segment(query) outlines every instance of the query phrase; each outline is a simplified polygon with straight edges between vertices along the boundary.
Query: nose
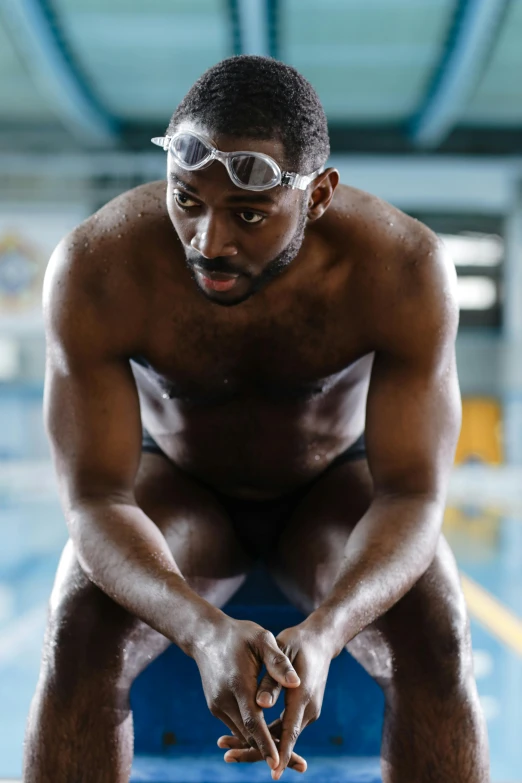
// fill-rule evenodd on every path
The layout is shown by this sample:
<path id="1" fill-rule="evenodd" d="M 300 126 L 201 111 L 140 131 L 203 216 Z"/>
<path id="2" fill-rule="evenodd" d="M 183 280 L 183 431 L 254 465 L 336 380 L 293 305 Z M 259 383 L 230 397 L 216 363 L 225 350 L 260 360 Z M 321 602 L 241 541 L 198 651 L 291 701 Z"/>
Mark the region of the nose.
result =
<path id="1" fill-rule="evenodd" d="M 198 225 L 198 229 L 191 241 L 191 247 L 204 257 L 209 259 L 218 257 L 235 256 L 238 252 L 233 239 L 225 222 L 216 216 L 209 216 Z"/>

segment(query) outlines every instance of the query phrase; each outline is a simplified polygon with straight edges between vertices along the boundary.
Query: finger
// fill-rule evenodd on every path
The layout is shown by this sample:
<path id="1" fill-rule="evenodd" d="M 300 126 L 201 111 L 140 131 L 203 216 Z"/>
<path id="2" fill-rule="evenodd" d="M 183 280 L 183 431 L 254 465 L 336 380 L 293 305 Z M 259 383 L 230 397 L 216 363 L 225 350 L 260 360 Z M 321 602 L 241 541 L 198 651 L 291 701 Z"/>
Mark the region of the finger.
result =
<path id="1" fill-rule="evenodd" d="M 237 736 L 223 735 L 218 738 L 217 743 L 220 748 L 227 749 L 248 748 L 249 744 Z M 280 740 L 282 725 L 282 719 L 279 718 L 268 724 L 268 728 L 277 746 Z"/>
<path id="2" fill-rule="evenodd" d="M 288 764 L 288 767 L 294 769 L 295 771 L 303 773 L 307 770 L 307 762 L 303 757 L 293 751 Z"/>
<path id="3" fill-rule="evenodd" d="M 281 735 L 282 723 L 282 717 L 281 717 L 271 722 L 273 723 L 268 724 L 268 728 L 273 738 L 277 741 L 279 741 Z M 282 714 L 284 714 L 284 710 L 283 712 Z"/>
<path id="4" fill-rule="evenodd" d="M 247 736 L 247 740 L 254 740 L 255 744 L 261 753 L 262 757 L 267 760 L 269 767 L 273 770 L 279 763 L 279 754 L 275 743 L 271 735 L 265 720 L 263 711 L 253 702 L 240 701 L 238 704 L 242 720 L 242 728 Z"/>
<path id="5" fill-rule="evenodd" d="M 232 749 L 227 751 L 224 756 L 224 760 L 229 763 L 233 762 L 252 763 L 263 761 L 263 757 L 259 750 L 254 748 L 245 748 L 241 749 Z"/>
<path id="6" fill-rule="evenodd" d="M 217 740 L 217 745 L 223 749 L 234 748 L 245 748 L 252 747 L 251 743 L 247 742 L 238 736 L 234 735 L 221 735 Z M 280 738 L 282 723 L 281 719 L 278 719 L 267 726 L 276 744 L 280 742 Z"/>
<path id="7" fill-rule="evenodd" d="M 234 736 L 224 735 L 218 738 L 217 743 L 218 747 L 226 750 L 231 749 L 245 749 L 249 747 L 248 744 L 239 738 Z"/>
<path id="8" fill-rule="evenodd" d="M 274 637 L 271 633 L 267 633 L 265 640 L 265 645 L 263 651 L 263 660 L 269 675 L 286 688 L 294 688 L 300 685 L 300 679 L 292 664 L 289 659 L 279 647 Z"/>
<path id="9" fill-rule="evenodd" d="M 275 704 L 279 696 L 282 686 L 272 676 L 267 673 L 262 679 L 258 687 L 256 698 L 257 703 L 262 707 L 269 708 Z"/>
<path id="10" fill-rule="evenodd" d="M 263 760 L 261 754 L 257 749 L 250 748 L 248 749 L 232 749 L 226 752 L 223 758 L 229 763 L 237 762 L 240 763 L 254 763 Z M 291 756 L 287 766 L 299 772 L 304 772 L 307 768 L 307 763 L 305 759 L 294 752 Z"/>
<path id="11" fill-rule="evenodd" d="M 250 745 L 238 736 L 223 735 L 218 738 L 217 743 L 220 748 L 227 749 L 248 748 Z M 280 717 L 268 725 L 268 728 L 277 746 L 280 741 L 280 738 L 282 726 L 282 721 Z"/>
<path id="12" fill-rule="evenodd" d="M 285 709 L 282 718 L 281 737 L 279 745 L 279 764 L 273 771 L 272 775 L 273 779 L 278 780 L 288 764 L 292 754 L 294 746 L 301 731 L 306 704 L 300 691 L 287 691 L 285 695 Z"/>
<path id="13" fill-rule="evenodd" d="M 235 721 L 231 716 L 221 712 L 215 716 L 224 723 L 232 733 L 239 741 L 243 742 L 245 746 L 249 745 L 247 738 L 238 726 L 238 722 L 242 726 L 242 722 L 239 713 L 238 714 L 239 721 Z"/>

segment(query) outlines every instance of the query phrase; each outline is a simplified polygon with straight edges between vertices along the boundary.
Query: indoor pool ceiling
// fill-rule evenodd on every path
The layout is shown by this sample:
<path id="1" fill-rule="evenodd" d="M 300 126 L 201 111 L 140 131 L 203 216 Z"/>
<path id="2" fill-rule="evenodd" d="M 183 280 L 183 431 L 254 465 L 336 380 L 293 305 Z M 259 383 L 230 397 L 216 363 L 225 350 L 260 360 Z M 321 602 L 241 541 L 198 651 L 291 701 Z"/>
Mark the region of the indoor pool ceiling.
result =
<path id="1" fill-rule="evenodd" d="M 0 136 L 3 149 L 29 143 L 37 147 L 53 138 L 56 146 L 144 148 L 150 133 L 160 134 L 180 98 L 206 68 L 226 56 L 243 52 L 272 55 L 297 67 L 317 88 L 329 117 L 334 149 L 378 151 L 450 150 L 479 153 L 521 151 L 522 139 L 522 0 L 320 0 L 115 0 L 2 0 L 0 7 Z"/>

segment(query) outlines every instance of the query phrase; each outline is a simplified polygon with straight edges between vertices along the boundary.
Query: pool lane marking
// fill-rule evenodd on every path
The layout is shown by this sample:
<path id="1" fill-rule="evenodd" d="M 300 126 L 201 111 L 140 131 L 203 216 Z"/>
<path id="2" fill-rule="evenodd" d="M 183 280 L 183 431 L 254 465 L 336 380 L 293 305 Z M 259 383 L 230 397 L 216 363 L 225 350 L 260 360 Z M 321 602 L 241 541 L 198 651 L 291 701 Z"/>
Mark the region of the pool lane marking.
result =
<path id="1" fill-rule="evenodd" d="M 478 621 L 495 637 L 522 657 L 522 620 L 513 612 L 505 606 L 480 585 L 469 577 L 461 572 L 461 581 L 466 602 L 471 615 Z"/>

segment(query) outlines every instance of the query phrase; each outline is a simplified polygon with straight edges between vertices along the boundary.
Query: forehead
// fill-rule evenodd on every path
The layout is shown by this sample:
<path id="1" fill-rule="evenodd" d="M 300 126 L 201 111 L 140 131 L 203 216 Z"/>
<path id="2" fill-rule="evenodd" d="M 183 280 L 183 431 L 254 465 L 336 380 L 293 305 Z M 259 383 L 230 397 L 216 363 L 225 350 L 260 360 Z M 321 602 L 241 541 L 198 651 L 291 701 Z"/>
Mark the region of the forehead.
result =
<path id="1" fill-rule="evenodd" d="M 176 132 L 183 131 L 194 131 L 203 135 L 211 139 L 217 148 L 223 152 L 246 151 L 259 152 L 270 156 L 284 169 L 284 148 L 282 143 L 276 136 L 272 139 L 259 139 L 248 137 L 229 136 L 225 134 L 220 134 L 211 128 L 193 121 L 183 120 L 176 128 Z"/>

